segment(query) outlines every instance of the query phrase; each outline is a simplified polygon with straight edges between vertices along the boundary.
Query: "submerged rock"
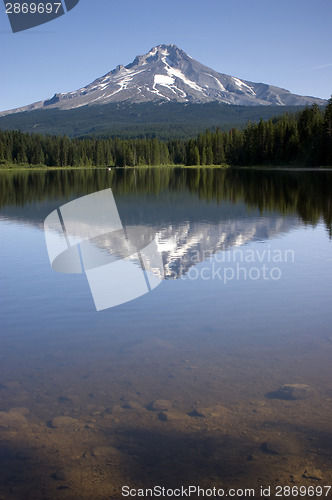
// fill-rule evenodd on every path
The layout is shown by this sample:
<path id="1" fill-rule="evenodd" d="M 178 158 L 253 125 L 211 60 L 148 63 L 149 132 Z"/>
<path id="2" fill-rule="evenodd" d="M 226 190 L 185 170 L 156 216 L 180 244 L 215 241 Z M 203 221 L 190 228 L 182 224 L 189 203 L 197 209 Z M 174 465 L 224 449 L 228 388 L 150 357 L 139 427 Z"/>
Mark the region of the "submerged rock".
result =
<path id="1" fill-rule="evenodd" d="M 265 397 L 269 399 L 277 399 L 290 401 L 307 399 L 313 395 L 313 391 L 311 387 L 307 385 L 303 384 L 285 384 L 276 391 L 269 392 L 265 394 Z"/>
<path id="2" fill-rule="evenodd" d="M 154 401 L 149 405 L 149 409 L 156 411 L 166 411 L 171 409 L 172 407 L 172 403 L 170 402 L 172 401 L 159 399 Z"/>
<path id="3" fill-rule="evenodd" d="M 302 452 L 302 448 L 295 440 L 289 439 L 286 440 L 284 437 L 276 438 L 278 437 L 272 437 L 261 443 L 260 444 L 260 449 L 264 454 L 271 455 L 281 456 L 285 457 L 294 456 L 300 456 Z"/>
<path id="4" fill-rule="evenodd" d="M 134 401 L 129 401 L 129 402 L 122 406 L 122 408 L 136 411 L 143 414 L 147 412 L 146 408 L 145 408 L 140 404 Z"/>
<path id="5" fill-rule="evenodd" d="M 7 411 L 9 412 L 4 411 L 0 411 L 0 427 L 9 428 L 21 427 L 23 425 L 28 423 L 28 422 L 24 414 L 25 413 L 21 411 L 21 409 L 14 408 Z"/>
<path id="6" fill-rule="evenodd" d="M 55 417 L 51 420 L 50 425 L 53 428 L 57 428 L 78 427 L 79 423 L 77 419 L 71 417 L 63 416 L 57 416 L 59 417 Z"/>
<path id="7" fill-rule="evenodd" d="M 206 414 L 202 412 L 197 410 L 198 409 L 194 409 L 188 413 L 186 414 L 190 417 L 195 418 L 205 418 L 206 416 Z"/>
<path id="8" fill-rule="evenodd" d="M 302 476 L 304 478 L 311 479 L 319 481 L 322 480 L 322 473 L 320 470 L 316 469 L 309 469 L 305 470 Z"/>
<path id="9" fill-rule="evenodd" d="M 162 412 L 158 413 L 158 419 L 163 422 L 167 422 L 168 421 L 168 417 L 167 412 Z"/>
<path id="10" fill-rule="evenodd" d="M 57 471 L 50 475 L 51 478 L 57 481 L 65 481 L 69 479 L 70 475 L 68 472 L 68 469 L 64 467 L 57 470 Z"/>

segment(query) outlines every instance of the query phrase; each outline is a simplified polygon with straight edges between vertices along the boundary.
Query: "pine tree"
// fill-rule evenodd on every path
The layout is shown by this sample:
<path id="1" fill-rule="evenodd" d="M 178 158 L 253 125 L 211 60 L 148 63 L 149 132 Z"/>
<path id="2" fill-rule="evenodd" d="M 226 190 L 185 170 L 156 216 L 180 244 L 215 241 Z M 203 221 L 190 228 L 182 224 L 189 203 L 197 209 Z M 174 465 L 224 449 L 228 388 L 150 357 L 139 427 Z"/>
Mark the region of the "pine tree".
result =
<path id="1" fill-rule="evenodd" d="M 332 94 L 331 97 L 328 101 L 324 114 L 323 124 L 322 145 L 322 164 L 332 166 Z"/>

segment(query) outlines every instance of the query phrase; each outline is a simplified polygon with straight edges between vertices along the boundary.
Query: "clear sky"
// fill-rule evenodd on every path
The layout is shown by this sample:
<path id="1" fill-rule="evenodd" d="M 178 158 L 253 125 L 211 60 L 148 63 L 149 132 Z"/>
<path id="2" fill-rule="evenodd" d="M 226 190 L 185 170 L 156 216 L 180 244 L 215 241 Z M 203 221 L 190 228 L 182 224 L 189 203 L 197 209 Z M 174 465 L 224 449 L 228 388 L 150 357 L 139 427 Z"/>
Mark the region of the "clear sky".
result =
<path id="1" fill-rule="evenodd" d="M 198 61 L 220 72 L 255 82 L 263 82 L 279 86 L 298 94 L 329 98 L 332 92 L 332 0 L 94 0 L 80 0 L 78 5 L 63 16 L 37 28 L 13 34 L 2 1 L 0 5 L 0 37 L 1 49 L 0 84 L 0 110 L 9 109 L 52 97 L 57 92 L 67 92 L 75 90 L 89 83 L 113 69 L 119 64 L 127 65 L 138 55 L 147 53 L 153 46 L 163 43 L 174 43 Z"/>

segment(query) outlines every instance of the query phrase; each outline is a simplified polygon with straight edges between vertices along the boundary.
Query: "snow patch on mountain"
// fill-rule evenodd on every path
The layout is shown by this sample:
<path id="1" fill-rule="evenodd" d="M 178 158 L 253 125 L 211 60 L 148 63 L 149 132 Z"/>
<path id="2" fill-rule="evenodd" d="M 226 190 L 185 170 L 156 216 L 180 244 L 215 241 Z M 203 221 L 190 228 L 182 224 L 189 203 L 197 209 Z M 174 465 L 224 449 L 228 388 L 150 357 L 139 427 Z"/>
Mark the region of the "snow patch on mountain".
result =
<path id="1" fill-rule="evenodd" d="M 239 79 L 234 77 L 231 78 L 234 80 L 236 86 L 237 86 L 242 90 L 243 90 L 243 86 L 247 92 L 248 90 L 252 95 L 256 95 L 256 94 L 253 88 L 249 86 Z"/>
<path id="2" fill-rule="evenodd" d="M 171 77 L 167 75 L 156 74 L 154 77 L 154 83 L 157 84 L 167 86 L 174 84 L 174 78 Z"/>
<path id="3" fill-rule="evenodd" d="M 204 73 L 208 76 L 216 81 L 217 85 L 221 91 L 226 92 L 226 90 L 224 86 L 222 84 L 219 79 L 214 76 L 207 73 Z M 207 83 L 205 86 L 208 88 L 208 87 Z"/>
<path id="4" fill-rule="evenodd" d="M 166 69 L 168 75 L 173 76 L 180 79 L 187 85 L 193 89 L 201 93 L 204 89 L 193 81 L 187 78 L 181 71 L 168 66 Z"/>

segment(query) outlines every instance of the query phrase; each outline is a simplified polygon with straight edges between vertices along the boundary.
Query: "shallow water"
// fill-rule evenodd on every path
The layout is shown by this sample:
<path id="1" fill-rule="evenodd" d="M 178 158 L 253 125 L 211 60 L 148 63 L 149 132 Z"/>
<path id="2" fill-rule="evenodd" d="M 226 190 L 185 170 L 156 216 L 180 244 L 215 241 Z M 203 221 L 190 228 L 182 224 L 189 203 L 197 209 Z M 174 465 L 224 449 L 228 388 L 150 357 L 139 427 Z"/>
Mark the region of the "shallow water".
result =
<path id="1" fill-rule="evenodd" d="M 323 486 L 332 484 L 331 461 L 332 353 L 331 310 L 332 282 L 331 211 L 332 172 L 301 171 L 143 169 L 137 170 L 0 173 L 1 376 L 0 381 L 0 499 L 91 499 L 120 498 L 123 485 L 135 488 L 198 486 L 205 488 L 254 488 L 256 498 L 262 498 L 259 487 L 272 487 L 271 498 L 277 486 Z M 96 312 L 86 275 L 55 273 L 48 259 L 43 223 L 48 214 L 71 200 L 111 187 L 123 226 L 131 234 L 147 234 L 156 244 L 163 260 L 164 280 L 154 290 L 130 302 Z"/>

